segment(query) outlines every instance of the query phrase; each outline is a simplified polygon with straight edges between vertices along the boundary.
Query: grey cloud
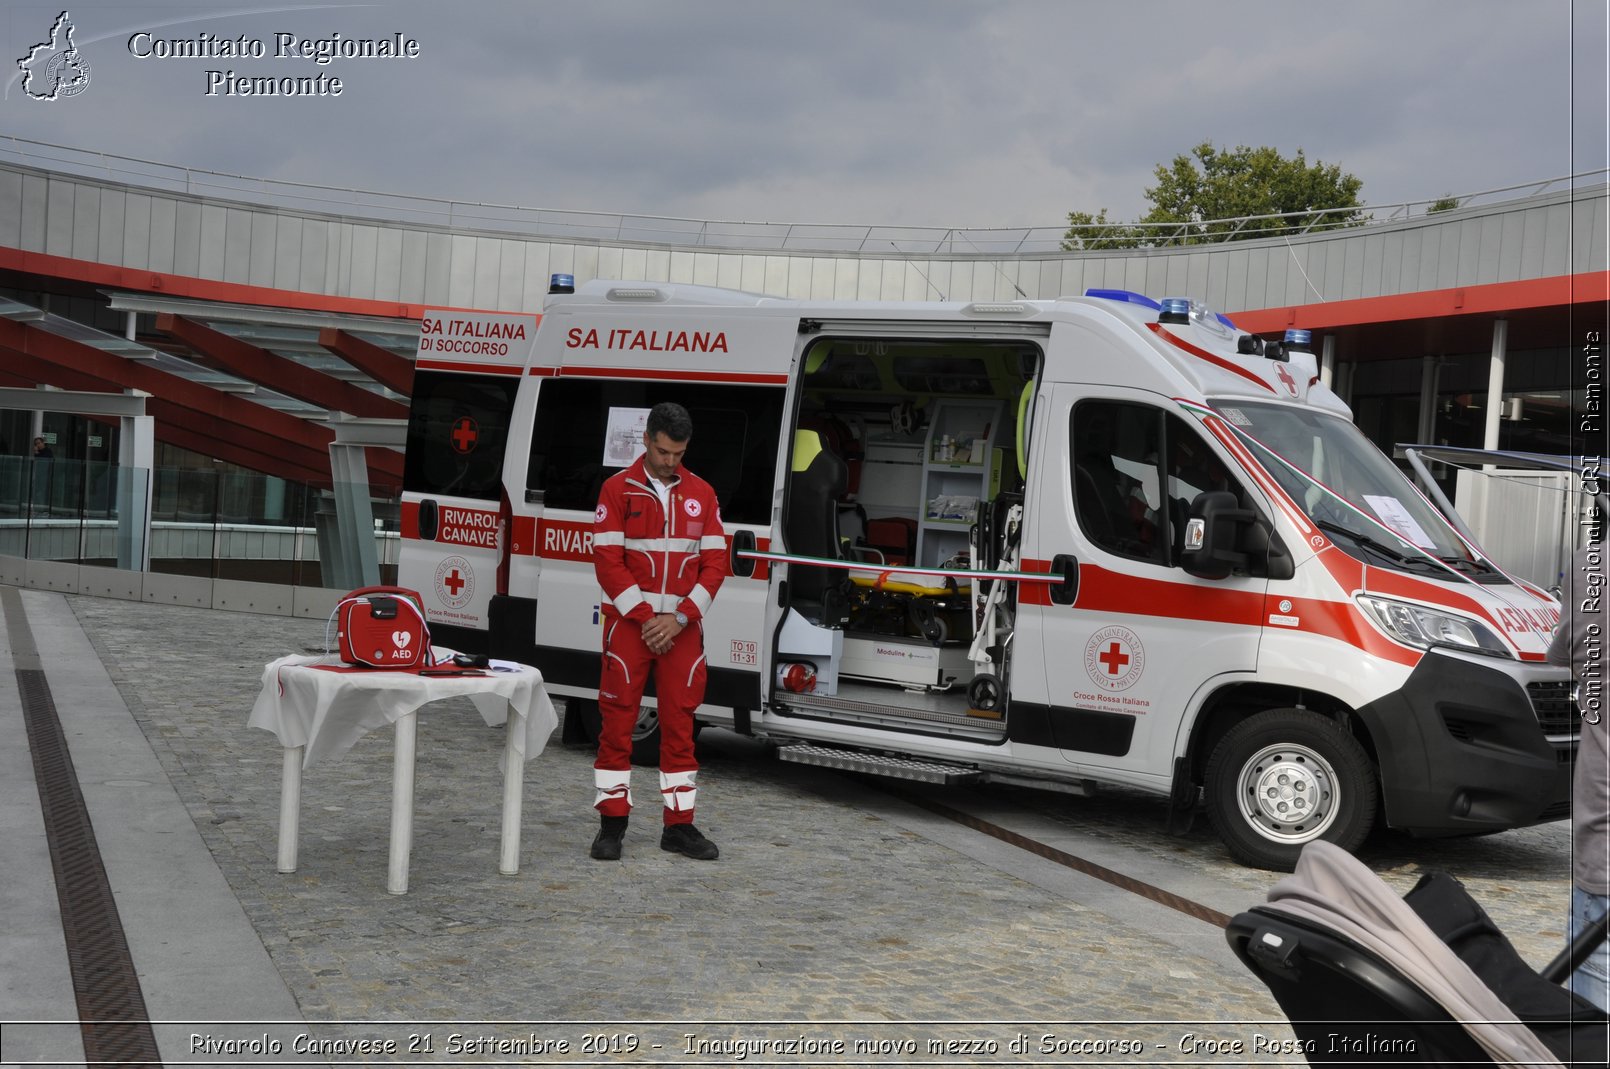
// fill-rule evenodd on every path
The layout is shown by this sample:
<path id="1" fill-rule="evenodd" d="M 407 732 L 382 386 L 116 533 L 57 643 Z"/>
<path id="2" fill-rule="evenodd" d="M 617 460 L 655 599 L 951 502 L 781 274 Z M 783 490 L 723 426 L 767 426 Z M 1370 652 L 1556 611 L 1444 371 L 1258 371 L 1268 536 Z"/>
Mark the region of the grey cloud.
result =
<path id="1" fill-rule="evenodd" d="M 348 83 L 336 100 L 223 100 L 201 96 L 202 61 L 133 61 L 115 40 L 94 45 L 91 90 L 55 106 L 5 100 L 5 130 L 13 135 L 209 169 L 339 186 L 551 208 L 756 219 L 983 226 L 1054 225 L 1071 207 L 1137 216 L 1154 166 L 1199 143 L 1271 145 L 1339 165 L 1363 178 L 1365 199 L 1376 204 L 1491 188 L 1604 164 L 1603 122 L 1572 110 L 1583 85 L 1603 87 L 1603 10 L 1587 0 L 1518 5 L 1501 0 L 1360 0 L 1341 6 L 1263 0 L 1092 2 L 1057 0 L 626 0 L 436 3 L 387 0 L 367 5 L 245 15 L 246 3 L 195 5 L 198 21 L 171 33 L 409 34 L 422 42 L 422 59 L 408 62 L 338 61 L 325 68 Z M 174 18 L 174 4 L 132 2 L 74 11 L 83 33 Z M 58 10 L 23 6 L 8 11 L 12 37 L 38 36 Z M 252 73 L 287 73 L 287 62 L 243 62 Z"/>

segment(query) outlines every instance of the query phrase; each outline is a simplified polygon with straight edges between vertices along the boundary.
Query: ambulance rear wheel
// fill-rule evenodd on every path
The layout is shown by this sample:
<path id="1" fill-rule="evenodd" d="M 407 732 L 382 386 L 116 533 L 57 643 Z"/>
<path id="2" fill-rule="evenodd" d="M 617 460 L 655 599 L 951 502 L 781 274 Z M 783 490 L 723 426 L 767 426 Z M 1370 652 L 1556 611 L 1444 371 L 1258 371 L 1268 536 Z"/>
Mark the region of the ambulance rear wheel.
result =
<path id="1" fill-rule="evenodd" d="M 632 764 L 644 766 L 657 766 L 659 762 L 660 732 L 657 710 L 655 706 L 645 704 L 640 707 L 638 720 L 633 729 L 632 738 Z M 568 699 L 571 708 L 579 711 L 583 730 L 588 744 L 596 748 L 601 732 L 601 714 L 596 700 L 584 699 Z"/>
<path id="2" fill-rule="evenodd" d="M 1351 852 L 1360 845 L 1374 825 L 1377 811 L 1377 774 L 1363 747 L 1334 720 L 1308 710 L 1279 709 L 1262 712 L 1237 723 L 1218 741 L 1206 767 L 1206 800 L 1210 820 L 1234 859 L 1249 866 L 1280 871 L 1292 871 L 1304 844 L 1321 838 Z"/>

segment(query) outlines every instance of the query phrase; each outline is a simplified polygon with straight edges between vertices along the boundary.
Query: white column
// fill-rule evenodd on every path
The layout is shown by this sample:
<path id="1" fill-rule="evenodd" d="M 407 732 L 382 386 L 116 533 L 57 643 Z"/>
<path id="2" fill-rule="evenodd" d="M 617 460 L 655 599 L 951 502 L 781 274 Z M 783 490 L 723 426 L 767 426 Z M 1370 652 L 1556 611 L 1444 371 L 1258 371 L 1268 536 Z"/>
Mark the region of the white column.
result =
<path id="1" fill-rule="evenodd" d="M 1507 320 L 1495 319 L 1493 326 L 1488 388 L 1486 404 L 1483 448 L 1490 450 L 1499 448 L 1500 423 L 1502 414 L 1507 346 Z"/>
<path id="2" fill-rule="evenodd" d="M 1322 338 L 1322 343 L 1319 372 L 1321 384 L 1334 390 L 1334 385 L 1336 369 L 1335 364 L 1335 345 L 1336 339 L 1334 335 L 1327 335 Z"/>
<path id="3" fill-rule="evenodd" d="M 120 417 L 118 485 L 118 568 L 143 572 L 149 570 L 151 541 L 150 532 L 155 460 L 154 445 L 154 417 L 143 414 L 143 398 L 150 395 L 140 391 L 127 389 L 126 394 L 140 399 L 140 414 Z"/>
<path id="4" fill-rule="evenodd" d="M 1438 373 L 1440 360 L 1438 356 L 1426 355 L 1423 359 L 1419 419 L 1416 442 L 1429 445 L 1434 442 L 1433 434 L 1435 425 Z"/>

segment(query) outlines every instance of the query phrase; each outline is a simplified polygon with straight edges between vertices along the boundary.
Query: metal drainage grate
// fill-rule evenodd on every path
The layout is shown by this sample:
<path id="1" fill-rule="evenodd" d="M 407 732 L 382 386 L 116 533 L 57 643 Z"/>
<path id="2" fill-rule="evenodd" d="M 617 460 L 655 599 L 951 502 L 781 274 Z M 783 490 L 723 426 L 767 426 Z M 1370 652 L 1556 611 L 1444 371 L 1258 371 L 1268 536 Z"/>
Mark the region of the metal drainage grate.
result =
<path id="1" fill-rule="evenodd" d="M 86 1062 L 90 1064 L 161 1067 L 162 1063 L 137 976 L 64 733 L 45 675 L 38 665 L 38 658 L 19 598 L 13 589 L 3 598 L 7 628 L 18 666 L 15 670 L 57 889 L 70 975 L 74 987 Z"/>

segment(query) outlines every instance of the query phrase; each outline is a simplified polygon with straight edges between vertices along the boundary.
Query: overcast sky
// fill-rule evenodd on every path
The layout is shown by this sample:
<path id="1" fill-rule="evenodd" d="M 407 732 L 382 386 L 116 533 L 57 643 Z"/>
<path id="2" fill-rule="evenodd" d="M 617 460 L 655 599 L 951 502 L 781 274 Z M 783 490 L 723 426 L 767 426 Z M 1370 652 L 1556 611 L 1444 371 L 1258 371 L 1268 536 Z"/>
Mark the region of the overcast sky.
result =
<path id="1" fill-rule="evenodd" d="M 67 7 L 88 81 L 76 95 L 31 100 L 15 62 L 48 37 L 63 5 L 9 1 L 0 12 L 9 61 L 0 134 L 231 174 L 502 204 L 715 219 L 985 227 L 1059 224 L 1071 208 L 1137 218 L 1155 166 L 1201 143 L 1267 145 L 1339 166 L 1362 179 L 1365 202 L 1379 206 L 1533 182 L 1606 166 L 1606 0 L 1211 0 L 494 0 L 380 0 L 362 5 L 102 0 Z M 418 58 L 314 60 L 275 56 L 279 35 L 415 40 Z M 341 94 L 290 99 L 226 96 L 207 71 L 254 77 L 340 78 Z M 206 37 L 262 43 L 263 58 L 137 56 Z"/>

